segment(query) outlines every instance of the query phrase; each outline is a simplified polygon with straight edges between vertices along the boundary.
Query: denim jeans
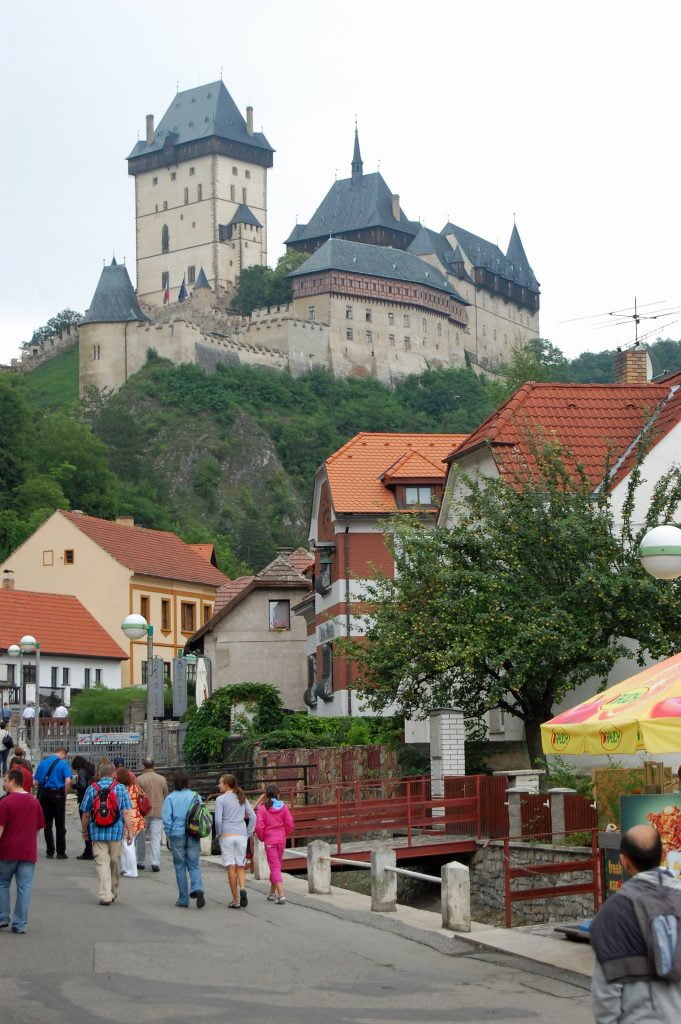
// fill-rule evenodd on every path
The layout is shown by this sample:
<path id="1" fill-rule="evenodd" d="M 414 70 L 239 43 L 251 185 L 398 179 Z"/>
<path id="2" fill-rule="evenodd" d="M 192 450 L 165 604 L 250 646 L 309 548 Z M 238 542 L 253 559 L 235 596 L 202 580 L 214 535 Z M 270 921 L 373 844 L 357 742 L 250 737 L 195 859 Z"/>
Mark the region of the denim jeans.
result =
<path id="1" fill-rule="evenodd" d="M 199 862 L 200 854 L 200 841 L 185 834 L 178 836 L 169 836 L 169 842 L 175 870 L 179 896 L 178 903 L 182 905 L 188 905 L 190 893 L 195 894 L 203 891 L 203 886 Z M 189 886 L 187 880 L 187 872 L 189 876 Z"/>
<path id="2" fill-rule="evenodd" d="M 136 836 L 137 861 L 140 866 L 145 866 L 145 844 L 146 836 L 149 835 L 150 851 L 151 866 L 160 866 L 160 858 L 162 827 L 162 819 L 159 817 L 152 817 L 148 815 L 146 818 L 146 829 Z"/>
<path id="3" fill-rule="evenodd" d="M 26 931 L 35 869 L 35 864 L 28 861 L 0 861 L 0 924 L 10 924 L 10 886 L 13 877 L 16 881 L 17 895 L 11 921 L 13 930 L 22 932 Z"/>

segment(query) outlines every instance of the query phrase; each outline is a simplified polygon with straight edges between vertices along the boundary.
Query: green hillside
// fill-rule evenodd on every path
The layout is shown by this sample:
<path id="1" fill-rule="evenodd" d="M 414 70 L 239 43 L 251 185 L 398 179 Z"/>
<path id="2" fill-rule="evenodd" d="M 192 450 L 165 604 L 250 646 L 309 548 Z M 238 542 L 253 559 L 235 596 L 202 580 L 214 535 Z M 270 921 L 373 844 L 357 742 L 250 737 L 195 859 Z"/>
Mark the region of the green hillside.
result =
<path id="1" fill-rule="evenodd" d="M 31 402 L 45 410 L 56 410 L 78 401 L 79 347 L 75 345 L 49 360 L 24 376 L 27 395 Z"/>

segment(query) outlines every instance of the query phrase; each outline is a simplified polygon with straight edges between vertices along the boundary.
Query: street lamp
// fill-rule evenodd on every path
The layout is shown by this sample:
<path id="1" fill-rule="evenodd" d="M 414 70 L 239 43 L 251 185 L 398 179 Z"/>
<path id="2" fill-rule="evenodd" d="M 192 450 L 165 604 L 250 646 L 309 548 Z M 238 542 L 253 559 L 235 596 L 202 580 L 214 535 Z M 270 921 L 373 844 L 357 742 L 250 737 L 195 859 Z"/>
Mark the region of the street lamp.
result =
<path id="1" fill-rule="evenodd" d="M 13 644 L 8 649 L 8 655 L 19 658 L 20 679 L 22 686 L 22 695 L 24 708 L 30 703 L 28 689 L 24 676 L 23 659 L 24 655 L 35 655 L 36 664 L 35 673 L 35 681 L 34 708 L 39 702 L 40 672 L 40 644 L 33 636 L 27 634 L 20 639 L 19 644 Z M 33 763 L 37 764 L 40 759 L 39 746 L 39 722 L 36 710 L 31 725 L 32 753 Z"/>
<path id="2" fill-rule="evenodd" d="M 681 576 L 681 529 L 671 524 L 666 524 L 654 528 L 647 532 L 640 544 L 639 555 L 644 568 L 649 574 L 658 579 L 672 580 Z"/>
<path id="3" fill-rule="evenodd" d="M 151 681 L 153 654 L 153 625 L 149 624 L 143 616 L 134 613 L 129 615 L 122 621 L 121 628 L 125 635 L 132 641 L 139 640 L 146 636 L 147 642 L 147 669 L 146 734 L 146 757 L 152 761 L 154 756 L 153 731 L 153 694 Z"/>

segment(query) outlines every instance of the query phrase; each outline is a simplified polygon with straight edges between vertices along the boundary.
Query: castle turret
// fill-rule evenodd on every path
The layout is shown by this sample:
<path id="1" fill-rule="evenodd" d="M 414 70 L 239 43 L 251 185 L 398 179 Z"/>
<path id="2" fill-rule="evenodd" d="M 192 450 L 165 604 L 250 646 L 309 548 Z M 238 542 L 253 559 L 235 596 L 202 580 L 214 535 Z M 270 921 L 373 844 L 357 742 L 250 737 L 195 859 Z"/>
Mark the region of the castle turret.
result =
<path id="1" fill-rule="evenodd" d="M 91 304 L 79 326 L 79 338 L 80 392 L 82 396 L 89 387 L 106 388 L 117 388 L 128 378 L 128 334 L 130 325 L 147 323 L 149 318 L 142 312 L 125 265 L 117 264 L 114 257 L 111 264 L 103 267 Z"/>
<path id="2" fill-rule="evenodd" d="M 351 175 L 353 182 L 361 178 L 363 174 L 363 162 L 361 157 L 357 127 L 355 127 L 355 133 L 353 157 L 351 165 Z"/>

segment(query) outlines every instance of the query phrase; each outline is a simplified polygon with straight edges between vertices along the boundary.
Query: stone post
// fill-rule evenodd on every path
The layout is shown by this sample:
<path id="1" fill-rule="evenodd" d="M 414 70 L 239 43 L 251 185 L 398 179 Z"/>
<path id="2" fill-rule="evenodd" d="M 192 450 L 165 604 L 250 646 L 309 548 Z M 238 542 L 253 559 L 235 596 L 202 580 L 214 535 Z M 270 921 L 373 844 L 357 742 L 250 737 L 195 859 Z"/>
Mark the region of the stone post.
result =
<path id="1" fill-rule="evenodd" d="M 371 879 L 371 911 L 392 912 L 396 911 L 397 891 L 397 876 L 395 872 L 385 870 L 385 867 L 396 867 L 396 853 L 391 847 L 382 845 L 372 850 L 370 871 Z"/>
<path id="2" fill-rule="evenodd" d="M 253 875 L 256 880 L 269 879 L 269 870 L 264 845 L 254 834 L 253 839 Z"/>
<path id="3" fill-rule="evenodd" d="M 443 928 L 454 931 L 470 932 L 471 928 L 470 872 L 467 866 L 458 862 L 450 862 L 442 866 L 441 871 L 442 886 L 441 891 L 442 923 Z"/>
<path id="4" fill-rule="evenodd" d="M 444 798 L 444 777 L 450 775 L 461 776 L 465 774 L 465 733 L 463 712 L 457 708 L 434 709 L 430 714 L 431 793 L 433 799 Z M 444 813 L 442 809 L 433 808 L 433 817 L 440 816 Z"/>
<path id="5" fill-rule="evenodd" d="M 308 843 L 307 849 L 307 862 L 308 892 L 315 894 L 329 894 L 331 890 L 331 875 L 330 844 L 319 840 Z"/>
<path id="6" fill-rule="evenodd" d="M 565 811 L 565 798 L 566 794 L 572 794 L 576 792 L 573 788 L 556 788 L 548 789 L 548 794 L 550 801 L 552 843 L 565 843 L 567 839 L 564 833 L 566 832 Z"/>
<path id="7" fill-rule="evenodd" d="M 506 790 L 507 796 L 508 818 L 508 836 L 514 838 L 520 838 L 522 835 L 522 828 L 521 805 L 522 796 L 530 792 L 524 787 L 511 787 Z"/>

